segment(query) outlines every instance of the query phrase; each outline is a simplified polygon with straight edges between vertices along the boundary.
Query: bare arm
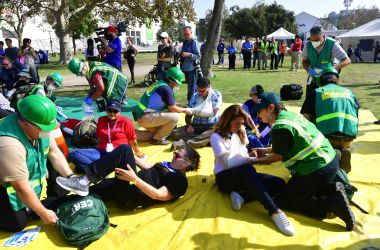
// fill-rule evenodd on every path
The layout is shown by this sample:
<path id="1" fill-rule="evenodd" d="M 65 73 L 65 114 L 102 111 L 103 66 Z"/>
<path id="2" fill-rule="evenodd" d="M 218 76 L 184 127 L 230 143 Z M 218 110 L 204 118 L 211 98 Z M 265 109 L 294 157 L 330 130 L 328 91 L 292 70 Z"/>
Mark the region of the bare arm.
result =
<path id="1" fill-rule="evenodd" d="M 180 113 L 184 113 L 186 112 L 186 108 L 179 107 L 179 106 L 174 105 L 172 106 L 168 106 L 168 110 L 171 112 Z"/>
<path id="2" fill-rule="evenodd" d="M 53 166 L 62 176 L 66 177 L 74 173 L 72 171 L 70 168 L 66 159 L 61 151 L 58 147 L 54 138 L 51 135 L 50 140 L 50 141 L 48 157 Z"/>
<path id="3" fill-rule="evenodd" d="M 140 157 L 144 157 L 145 156 L 144 153 L 141 152 L 138 145 L 137 140 L 131 140 L 133 141 L 129 141 L 129 143 L 134 152 L 135 152 L 136 156 L 138 156 L 140 159 Z"/>
<path id="4" fill-rule="evenodd" d="M 103 80 L 101 79 L 99 79 L 96 83 L 95 91 L 91 96 L 92 99 L 95 100 L 100 97 L 101 97 L 105 90 L 105 86 Z"/>
<path id="5" fill-rule="evenodd" d="M 138 157 L 135 157 L 135 161 L 136 165 L 137 165 L 142 169 L 148 169 L 154 166 L 154 164 L 150 163 L 143 159 Z"/>
<path id="6" fill-rule="evenodd" d="M 345 59 L 338 64 L 334 66 L 336 70 L 337 68 L 337 70 L 340 69 L 341 69 L 345 67 L 351 63 L 351 62 L 350 58 L 346 57 Z"/>

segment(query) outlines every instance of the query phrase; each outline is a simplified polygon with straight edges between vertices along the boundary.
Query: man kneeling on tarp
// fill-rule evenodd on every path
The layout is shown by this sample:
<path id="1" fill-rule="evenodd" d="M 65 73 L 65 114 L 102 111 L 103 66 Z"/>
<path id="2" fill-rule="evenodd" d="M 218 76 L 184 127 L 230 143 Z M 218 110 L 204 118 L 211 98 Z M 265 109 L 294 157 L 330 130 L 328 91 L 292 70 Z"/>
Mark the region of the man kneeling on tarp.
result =
<path id="1" fill-rule="evenodd" d="M 57 177 L 56 181 L 62 187 L 83 196 L 87 196 L 89 192 L 97 194 L 103 199 L 112 197 L 119 206 L 124 209 L 129 210 L 142 206 L 145 207 L 163 201 L 170 201 L 175 200 L 184 195 L 187 189 L 188 184 L 185 172 L 198 170 L 199 166 L 200 157 L 196 150 L 189 147 L 173 152 L 173 158 L 171 162 L 159 162 L 155 164 L 151 164 L 139 158 L 135 158 L 129 145 L 123 144 L 114 150 L 93 163 L 84 169 L 86 175 L 82 177 L 75 177 L 71 178 Z M 103 179 L 109 174 L 115 170 L 116 178 Z M 136 165 L 143 169 L 136 173 Z M 90 187 L 90 183 L 98 183 L 99 183 Z"/>

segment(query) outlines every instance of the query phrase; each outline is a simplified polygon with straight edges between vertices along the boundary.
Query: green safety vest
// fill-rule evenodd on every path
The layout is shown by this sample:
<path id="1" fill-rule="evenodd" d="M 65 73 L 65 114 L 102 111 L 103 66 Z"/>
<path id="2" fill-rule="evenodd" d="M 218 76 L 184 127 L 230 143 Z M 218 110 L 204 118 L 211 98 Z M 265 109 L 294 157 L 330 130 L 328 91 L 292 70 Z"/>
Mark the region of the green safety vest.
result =
<path id="1" fill-rule="evenodd" d="M 116 100 L 121 102 L 123 98 L 127 88 L 128 83 L 127 76 L 122 73 L 117 69 L 105 63 L 99 62 L 89 62 L 90 69 L 89 76 L 90 80 L 94 74 L 100 72 L 102 73 L 102 76 L 105 87 L 105 90 L 102 97 L 107 100 Z"/>
<path id="2" fill-rule="evenodd" d="M 23 144 L 25 148 L 27 153 L 26 158 L 26 164 L 28 169 L 29 177 L 29 184 L 34 190 L 37 196 L 40 197 L 42 190 L 43 184 L 43 180 L 46 174 L 46 165 L 47 155 L 49 151 L 49 147 L 50 139 L 46 138 L 36 139 L 37 145 L 36 147 L 33 146 L 20 126 L 17 120 L 17 114 L 13 114 L 9 116 L 0 120 L 0 136 L 7 136 L 12 137 L 18 140 Z M 14 211 L 18 211 L 26 207 L 26 206 L 21 200 L 12 186 L 8 183 L 1 183 L 6 189 L 9 199 L 9 201 Z"/>
<path id="3" fill-rule="evenodd" d="M 278 43 L 276 40 L 273 44 L 272 53 L 275 53 L 277 51 L 278 47 Z"/>
<path id="4" fill-rule="evenodd" d="M 313 47 L 311 42 L 308 42 L 307 47 L 308 56 L 309 60 L 309 67 L 312 69 L 322 69 L 328 67 L 332 67 L 333 65 L 333 60 L 331 57 L 332 49 L 335 42 L 335 40 L 329 37 L 326 37 L 323 47 L 320 54 L 318 56 L 317 50 Z M 313 82 L 317 84 L 319 84 L 320 78 L 318 75 L 317 77 L 313 77 Z"/>
<path id="5" fill-rule="evenodd" d="M 300 175 L 308 175 L 324 167 L 334 159 L 336 153 L 329 142 L 315 126 L 314 124 L 305 119 L 302 115 L 289 111 L 281 111 L 274 124 L 272 130 L 281 129 L 285 129 L 289 130 L 293 137 L 294 143 L 289 150 L 287 154 L 283 156 L 283 161 L 290 172 Z"/>
<path id="6" fill-rule="evenodd" d="M 37 84 L 27 92 L 24 98 L 27 96 L 36 94 L 39 90 L 43 90 L 47 98 L 48 97 L 51 101 L 55 102 L 56 98 L 55 94 L 51 91 L 47 91 L 46 82 L 47 81 L 45 81 Z"/>
<path id="7" fill-rule="evenodd" d="M 146 91 L 141 98 L 134 110 L 136 117 L 136 119 L 140 118 L 144 113 L 144 111 L 149 107 L 147 107 L 149 103 L 151 97 L 156 91 L 159 87 L 167 85 L 166 81 L 160 80 L 159 81 L 151 85 Z M 157 111 L 161 111 L 167 109 L 165 108 L 161 110 L 155 110 Z"/>
<path id="8" fill-rule="evenodd" d="M 316 92 L 316 126 L 325 136 L 337 132 L 341 132 L 349 136 L 356 136 L 358 132 L 358 107 L 355 101 L 355 96 L 349 89 L 333 84 L 329 84 L 315 90 Z"/>
<path id="9" fill-rule="evenodd" d="M 261 41 L 260 46 L 260 51 L 265 53 L 265 51 L 266 53 L 269 47 L 269 41 L 263 42 L 265 41 Z"/>

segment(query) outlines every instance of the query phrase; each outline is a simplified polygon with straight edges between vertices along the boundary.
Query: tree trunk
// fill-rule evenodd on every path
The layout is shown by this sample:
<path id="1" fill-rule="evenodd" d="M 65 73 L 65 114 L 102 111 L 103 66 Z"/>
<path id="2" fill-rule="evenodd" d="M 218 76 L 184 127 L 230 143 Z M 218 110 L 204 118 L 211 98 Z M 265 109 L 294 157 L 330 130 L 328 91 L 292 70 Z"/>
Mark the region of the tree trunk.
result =
<path id="1" fill-rule="evenodd" d="M 211 21 L 207 30 L 208 30 L 206 38 L 206 46 L 205 50 L 204 55 L 201 59 L 201 65 L 202 71 L 204 76 L 209 77 L 211 72 L 210 70 L 211 68 L 214 55 L 220 36 L 222 24 L 223 16 L 223 12 L 224 4 L 225 0 L 214 0 L 214 6 Z"/>
<path id="2" fill-rule="evenodd" d="M 76 45 L 74 35 L 73 33 L 72 38 L 72 42 L 74 54 L 75 57 L 77 54 Z"/>
<path id="3" fill-rule="evenodd" d="M 70 60 L 71 56 L 70 49 L 71 49 L 70 42 L 70 37 L 67 31 L 66 30 L 66 26 L 64 12 L 63 10 L 59 10 L 55 13 L 56 21 L 56 27 L 55 32 L 59 39 L 60 53 L 59 64 L 64 64 L 68 62 Z"/>

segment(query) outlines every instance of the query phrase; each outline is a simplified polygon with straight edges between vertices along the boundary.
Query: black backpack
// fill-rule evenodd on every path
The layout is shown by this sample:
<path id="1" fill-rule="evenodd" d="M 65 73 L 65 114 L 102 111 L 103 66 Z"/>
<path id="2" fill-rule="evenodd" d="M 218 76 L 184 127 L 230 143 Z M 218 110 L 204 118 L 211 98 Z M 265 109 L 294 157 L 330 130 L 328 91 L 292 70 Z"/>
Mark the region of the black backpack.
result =
<path id="1" fill-rule="evenodd" d="M 71 144 L 76 147 L 81 148 L 91 148 L 96 147 L 98 143 L 98 139 L 96 135 L 97 125 L 95 119 L 92 117 L 86 117 L 86 118 L 77 124 L 74 128 L 73 136 L 71 140 Z"/>
<path id="2" fill-rule="evenodd" d="M 303 93 L 302 86 L 298 84 L 286 84 L 288 85 L 283 85 L 280 90 L 280 95 L 282 100 L 298 100 L 302 98 Z"/>

